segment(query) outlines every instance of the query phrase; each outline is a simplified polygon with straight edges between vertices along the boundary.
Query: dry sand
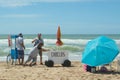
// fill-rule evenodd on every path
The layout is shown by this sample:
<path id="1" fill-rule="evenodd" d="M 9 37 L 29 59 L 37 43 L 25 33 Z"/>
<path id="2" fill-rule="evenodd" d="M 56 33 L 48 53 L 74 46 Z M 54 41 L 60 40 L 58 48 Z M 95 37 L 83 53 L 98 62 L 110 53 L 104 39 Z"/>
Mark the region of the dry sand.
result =
<path id="1" fill-rule="evenodd" d="M 103 73 L 99 72 L 95 73 L 86 72 L 84 71 L 82 66 L 84 65 L 82 64 L 78 61 L 74 61 L 73 63 L 72 61 L 72 66 L 70 67 L 63 67 L 59 64 L 54 65 L 54 67 L 46 67 L 45 65 L 41 65 L 37 64 L 36 66 L 29 67 L 31 66 L 25 66 L 25 67 L 21 65 L 11 65 L 7 66 L 6 62 L 0 62 L 0 80 L 120 80 L 120 73 L 116 72 L 116 62 L 112 63 L 112 71 L 106 72 L 108 73 Z"/>

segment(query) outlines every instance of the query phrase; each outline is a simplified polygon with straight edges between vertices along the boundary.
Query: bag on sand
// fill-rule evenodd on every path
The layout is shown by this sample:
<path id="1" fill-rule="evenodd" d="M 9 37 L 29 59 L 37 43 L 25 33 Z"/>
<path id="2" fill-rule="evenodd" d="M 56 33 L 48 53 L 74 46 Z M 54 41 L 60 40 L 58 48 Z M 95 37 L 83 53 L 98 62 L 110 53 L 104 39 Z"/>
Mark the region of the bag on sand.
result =
<path id="1" fill-rule="evenodd" d="M 96 72 L 96 67 L 91 66 L 84 64 L 84 67 L 83 67 L 85 71 L 91 72 L 95 73 L 93 72 Z"/>
<path id="2" fill-rule="evenodd" d="M 101 72 L 107 72 L 109 70 L 104 66 L 103 65 L 100 69 Z"/>

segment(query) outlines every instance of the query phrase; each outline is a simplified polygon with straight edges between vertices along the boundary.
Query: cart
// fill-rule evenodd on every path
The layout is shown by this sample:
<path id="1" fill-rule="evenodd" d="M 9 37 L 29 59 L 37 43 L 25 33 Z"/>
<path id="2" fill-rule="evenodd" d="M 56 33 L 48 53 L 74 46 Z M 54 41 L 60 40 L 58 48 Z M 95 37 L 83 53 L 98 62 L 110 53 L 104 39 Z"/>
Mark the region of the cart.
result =
<path id="1" fill-rule="evenodd" d="M 68 52 L 66 51 L 62 51 L 56 50 L 58 51 L 52 51 L 48 52 L 48 60 L 45 61 L 45 65 L 49 67 L 53 67 L 55 63 L 56 64 L 60 64 L 65 67 L 70 67 L 71 66 L 71 62 L 68 58 Z"/>
<path id="2" fill-rule="evenodd" d="M 18 56 L 17 52 L 16 43 L 16 38 L 19 36 L 15 35 L 8 35 L 8 43 L 10 48 L 9 55 L 8 53 L 6 61 L 8 65 L 11 64 L 12 64 L 12 65 L 17 63 Z"/>

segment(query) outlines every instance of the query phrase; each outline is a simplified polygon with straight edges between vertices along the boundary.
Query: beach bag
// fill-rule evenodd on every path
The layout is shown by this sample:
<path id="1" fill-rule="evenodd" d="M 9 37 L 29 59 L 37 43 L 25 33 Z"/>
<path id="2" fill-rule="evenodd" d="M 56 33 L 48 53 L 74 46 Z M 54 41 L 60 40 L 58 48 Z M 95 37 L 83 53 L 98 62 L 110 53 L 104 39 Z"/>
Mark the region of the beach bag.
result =
<path id="1" fill-rule="evenodd" d="M 91 66 L 84 64 L 83 68 L 84 68 L 85 71 L 87 71 L 91 72 Z"/>
<path id="2" fill-rule="evenodd" d="M 87 71 L 90 72 L 91 72 L 91 66 L 87 65 L 86 68 Z"/>
<path id="3" fill-rule="evenodd" d="M 94 73 L 96 72 L 96 67 L 91 66 L 93 67 L 91 67 L 91 72 Z"/>
<path id="4" fill-rule="evenodd" d="M 84 71 L 87 71 L 87 65 L 85 63 L 83 66 Z"/>
<path id="5" fill-rule="evenodd" d="M 84 70 L 90 72 L 94 72 L 92 73 L 96 72 L 96 67 L 92 66 L 91 66 L 84 64 L 83 66 Z"/>
<path id="6" fill-rule="evenodd" d="M 107 72 L 109 70 L 104 66 L 103 65 L 100 69 L 101 72 Z"/>

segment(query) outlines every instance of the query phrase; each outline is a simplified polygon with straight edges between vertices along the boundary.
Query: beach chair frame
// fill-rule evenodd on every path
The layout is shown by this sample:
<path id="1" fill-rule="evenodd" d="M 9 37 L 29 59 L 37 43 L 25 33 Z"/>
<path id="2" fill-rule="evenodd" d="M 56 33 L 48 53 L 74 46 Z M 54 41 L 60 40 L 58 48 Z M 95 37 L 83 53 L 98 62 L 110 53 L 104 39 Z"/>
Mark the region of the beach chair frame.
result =
<path id="1" fill-rule="evenodd" d="M 11 64 L 11 65 L 15 64 L 16 65 L 18 57 L 18 55 L 16 45 L 16 38 L 19 36 L 15 35 L 10 35 L 11 45 L 8 47 L 10 47 L 10 51 L 8 55 L 7 54 L 7 58 L 6 61 L 8 65 Z"/>

